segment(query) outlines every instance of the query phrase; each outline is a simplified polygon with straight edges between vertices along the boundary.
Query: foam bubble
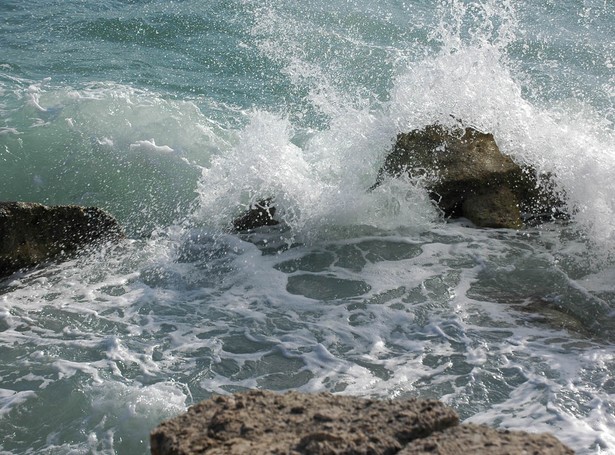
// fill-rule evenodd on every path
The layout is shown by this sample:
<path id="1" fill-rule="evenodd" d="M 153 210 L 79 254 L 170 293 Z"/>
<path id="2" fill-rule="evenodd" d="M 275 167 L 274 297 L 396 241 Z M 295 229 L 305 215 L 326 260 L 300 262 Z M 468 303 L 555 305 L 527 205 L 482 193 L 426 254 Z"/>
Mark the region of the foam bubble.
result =
<path id="1" fill-rule="evenodd" d="M 27 401 L 37 396 L 34 391 L 17 391 L 5 389 L 0 389 L 0 418 L 3 418 L 12 411 L 12 409 L 19 406 Z"/>

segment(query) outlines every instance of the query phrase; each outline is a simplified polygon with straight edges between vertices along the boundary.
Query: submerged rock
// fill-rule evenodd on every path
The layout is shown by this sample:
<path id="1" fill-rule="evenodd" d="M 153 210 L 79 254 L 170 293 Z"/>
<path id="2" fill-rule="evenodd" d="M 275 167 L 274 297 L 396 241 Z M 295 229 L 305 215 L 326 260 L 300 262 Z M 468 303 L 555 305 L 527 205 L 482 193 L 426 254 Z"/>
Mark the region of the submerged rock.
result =
<path id="1" fill-rule="evenodd" d="M 120 239 L 124 236 L 122 229 L 113 217 L 99 208 L 74 206 L 46 206 L 35 203 L 13 202 L 0 202 L 0 276 L 7 276 L 21 269 L 32 267 L 50 260 L 66 258 L 89 245 L 95 245 L 108 240 Z"/>
<path id="2" fill-rule="evenodd" d="M 395 177 L 407 173 L 411 176 L 426 176 L 432 197 L 447 217 L 466 217 L 479 227 L 508 228 L 518 229 L 528 222 L 534 222 L 561 212 L 563 204 L 553 189 L 553 185 L 548 176 L 537 177 L 536 172 L 528 167 L 522 168 L 509 157 L 501 153 L 492 135 L 468 127 L 463 130 L 450 131 L 439 125 L 433 125 L 422 129 L 398 135 L 393 151 L 387 157 L 379 173 L 375 188 L 388 176 Z"/>
<path id="3" fill-rule="evenodd" d="M 267 391 L 251 391 L 230 396 L 220 396 L 201 402 L 182 415 L 162 423 L 150 435 L 152 455 L 292 454 L 335 455 L 339 454 L 368 455 L 400 454 L 411 455 L 425 454 L 456 455 L 463 453 L 483 455 L 534 453 L 549 455 L 568 455 L 574 453 L 551 435 L 495 430 L 485 426 L 473 425 L 460 425 L 456 412 L 438 401 L 413 399 L 397 400 L 376 400 L 345 396 L 335 396 L 328 393 L 310 394 L 291 392 L 282 395 Z"/>
<path id="4" fill-rule="evenodd" d="M 272 198 L 262 200 L 251 206 L 249 210 L 242 216 L 233 220 L 233 227 L 235 231 L 249 231 L 264 226 L 271 226 L 278 225 L 279 221 L 275 220 L 274 217 L 277 209 L 272 204 Z"/>

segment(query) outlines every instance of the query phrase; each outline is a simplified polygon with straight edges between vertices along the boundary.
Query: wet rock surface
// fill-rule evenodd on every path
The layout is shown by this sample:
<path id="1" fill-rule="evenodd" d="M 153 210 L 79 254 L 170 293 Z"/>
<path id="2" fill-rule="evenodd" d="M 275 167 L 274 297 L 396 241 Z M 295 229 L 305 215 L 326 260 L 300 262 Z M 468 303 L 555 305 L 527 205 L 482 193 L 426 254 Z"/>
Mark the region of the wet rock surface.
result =
<path id="1" fill-rule="evenodd" d="M 496 451 L 520 447 L 531 448 L 531 453 L 566 454 L 573 453 L 550 435 L 529 435 L 525 433 L 500 432 L 483 426 L 458 426 L 459 420 L 455 411 L 436 400 L 377 400 L 332 395 L 328 393 L 310 394 L 291 392 L 282 395 L 267 391 L 250 391 L 229 396 L 219 396 L 193 406 L 184 414 L 163 423 L 151 433 L 151 451 L 153 455 L 233 454 L 363 454 L 367 455 L 437 453 L 458 455 L 461 449 L 474 454 L 525 453 L 510 451 Z"/>
<path id="2" fill-rule="evenodd" d="M 447 217 L 466 217 L 479 227 L 506 228 L 519 229 L 526 223 L 536 223 L 562 213 L 563 203 L 554 190 L 554 185 L 547 175 L 538 176 L 532 168 L 519 166 L 509 157 L 501 153 L 492 134 L 483 133 L 469 127 L 450 131 L 439 125 L 432 125 L 420 130 L 399 134 L 392 152 L 388 155 L 379 173 L 375 188 L 387 177 L 397 177 L 403 174 L 426 177 L 432 198 Z"/>
<path id="3" fill-rule="evenodd" d="M 99 208 L 66 205 L 62 206 L 46 206 L 34 203 L 16 202 L 0 202 L 0 276 L 7 276 L 19 270 L 36 266 L 50 260 L 58 260 L 69 257 L 87 246 L 93 246 L 109 240 L 117 240 L 124 237 L 123 230 L 113 217 Z"/>

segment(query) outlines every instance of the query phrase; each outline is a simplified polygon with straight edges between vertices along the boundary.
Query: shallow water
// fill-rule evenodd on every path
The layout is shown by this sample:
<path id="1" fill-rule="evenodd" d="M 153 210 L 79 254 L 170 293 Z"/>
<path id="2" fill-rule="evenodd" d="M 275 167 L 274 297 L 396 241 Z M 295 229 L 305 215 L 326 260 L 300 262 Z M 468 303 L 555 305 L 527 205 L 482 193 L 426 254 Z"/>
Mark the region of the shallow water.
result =
<path id="1" fill-rule="evenodd" d="M 581 454 L 615 453 L 615 305 L 613 172 L 615 165 L 614 113 L 615 7 L 609 1 L 559 2 L 404 2 L 328 1 L 302 5 L 285 0 L 196 2 L 116 1 L 0 3 L 0 199 L 99 205 L 117 216 L 129 233 L 129 241 L 64 263 L 10 277 L 0 283 L 0 451 L 7 453 L 148 453 L 148 432 L 160 421 L 213 394 L 255 388 L 330 392 L 381 397 L 436 397 L 455 407 L 464 420 L 505 428 L 551 432 Z M 494 134 L 501 149 L 518 161 L 555 174 L 558 188 L 565 192 L 572 220 L 519 231 L 473 229 L 467 221 L 445 222 L 429 200 L 421 181 L 391 180 L 368 192 L 397 133 L 437 122 L 453 126 L 457 120 Z M 230 234 L 229 223 L 251 203 L 272 195 L 284 225 L 249 234 Z"/>

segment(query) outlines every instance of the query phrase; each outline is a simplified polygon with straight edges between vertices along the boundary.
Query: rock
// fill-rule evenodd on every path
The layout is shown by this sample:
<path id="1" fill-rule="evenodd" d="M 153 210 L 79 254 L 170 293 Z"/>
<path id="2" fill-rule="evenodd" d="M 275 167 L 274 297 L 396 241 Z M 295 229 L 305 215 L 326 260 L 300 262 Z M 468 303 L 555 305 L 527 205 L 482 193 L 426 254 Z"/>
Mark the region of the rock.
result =
<path id="1" fill-rule="evenodd" d="M 448 217 L 466 217 L 479 227 L 508 228 L 518 229 L 527 223 L 541 220 L 545 217 L 550 218 L 555 214 L 561 214 L 563 203 L 554 190 L 554 186 L 548 175 L 537 177 L 536 172 L 528 167 L 522 168 L 509 157 L 501 153 L 492 135 L 469 128 L 450 131 L 439 125 L 433 125 L 420 130 L 398 135 L 393 151 L 388 155 L 379 173 L 377 181 L 373 188 L 379 185 L 386 176 L 399 176 L 407 172 L 410 176 L 426 176 L 429 182 L 428 187 L 433 199 Z"/>
<path id="2" fill-rule="evenodd" d="M 520 431 L 514 432 L 506 430 L 496 430 L 483 425 L 464 424 L 431 435 L 423 439 L 414 441 L 401 450 L 397 455 L 448 455 L 471 454 L 507 455 L 514 454 L 567 455 L 574 455 L 573 451 L 551 435 L 546 433 L 540 434 L 532 434 Z"/>
<path id="3" fill-rule="evenodd" d="M 201 402 L 182 415 L 162 423 L 151 433 L 150 442 L 152 455 L 241 455 L 245 454 L 378 455 L 392 454 L 407 455 L 429 454 L 456 455 L 463 453 L 480 455 L 517 454 L 569 455 L 575 453 L 550 434 L 533 434 L 492 429 L 483 425 L 459 425 L 455 411 L 436 400 L 407 399 L 403 400 L 376 400 L 345 396 L 335 396 L 328 393 L 310 394 L 291 392 L 282 395 L 267 391 L 250 391 L 229 396 L 220 396 Z"/>
<path id="4" fill-rule="evenodd" d="M 239 232 L 252 230 L 264 226 L 268 226 L 279 225 L 278 221 L 274 219 L 276 208 L 272 205 L 272 198 L 264 199 L 251 206 L 249 210 L 242 216 L 233 221 L 233 226 L 234 230 Z"/>
<path id="5" fill-rule="evenodd" d="M 234 454 L 395 454 L 409 442 L 458 424 L 458 416 L 454 411 L 436 400 L 388 400 L 384 401 L 332 395 L 325 393 L 311 395 L 291 392 L 281 395 L 266 391 L 250 391 L 229 396 L 220 396 L 200 403 L 192 407 L 184 414 L 163 423 L 152 432 L 150 440 L 152 455 Z"/>
<path id="6" fill-rule="evenodd" d="M 519 207 L 519 200 L 509 187 L 504 186 L 495 189 L 490 193 L 469 194 L 463 201 L 461 207 L 461 212 L 463 216 L 469 219 L 477 226 L 494 228 L 505 227 L 516 229 L 523 227 L 523 223 Z"/>
<path id="7" fill-rule="evenodd" d="M 0 276 L 7 276 L 21 269 L 32 267 L 50 260 L 66 258 L 89 245 L 96 245 L 107 240 L 118 239 L 124 236 L 122 229 L 114 218 L 102 210 L 94 207 L 66 206 L 56 206 L 50 207 L 35 203 L 13 202 L 0 202 Z"/>

